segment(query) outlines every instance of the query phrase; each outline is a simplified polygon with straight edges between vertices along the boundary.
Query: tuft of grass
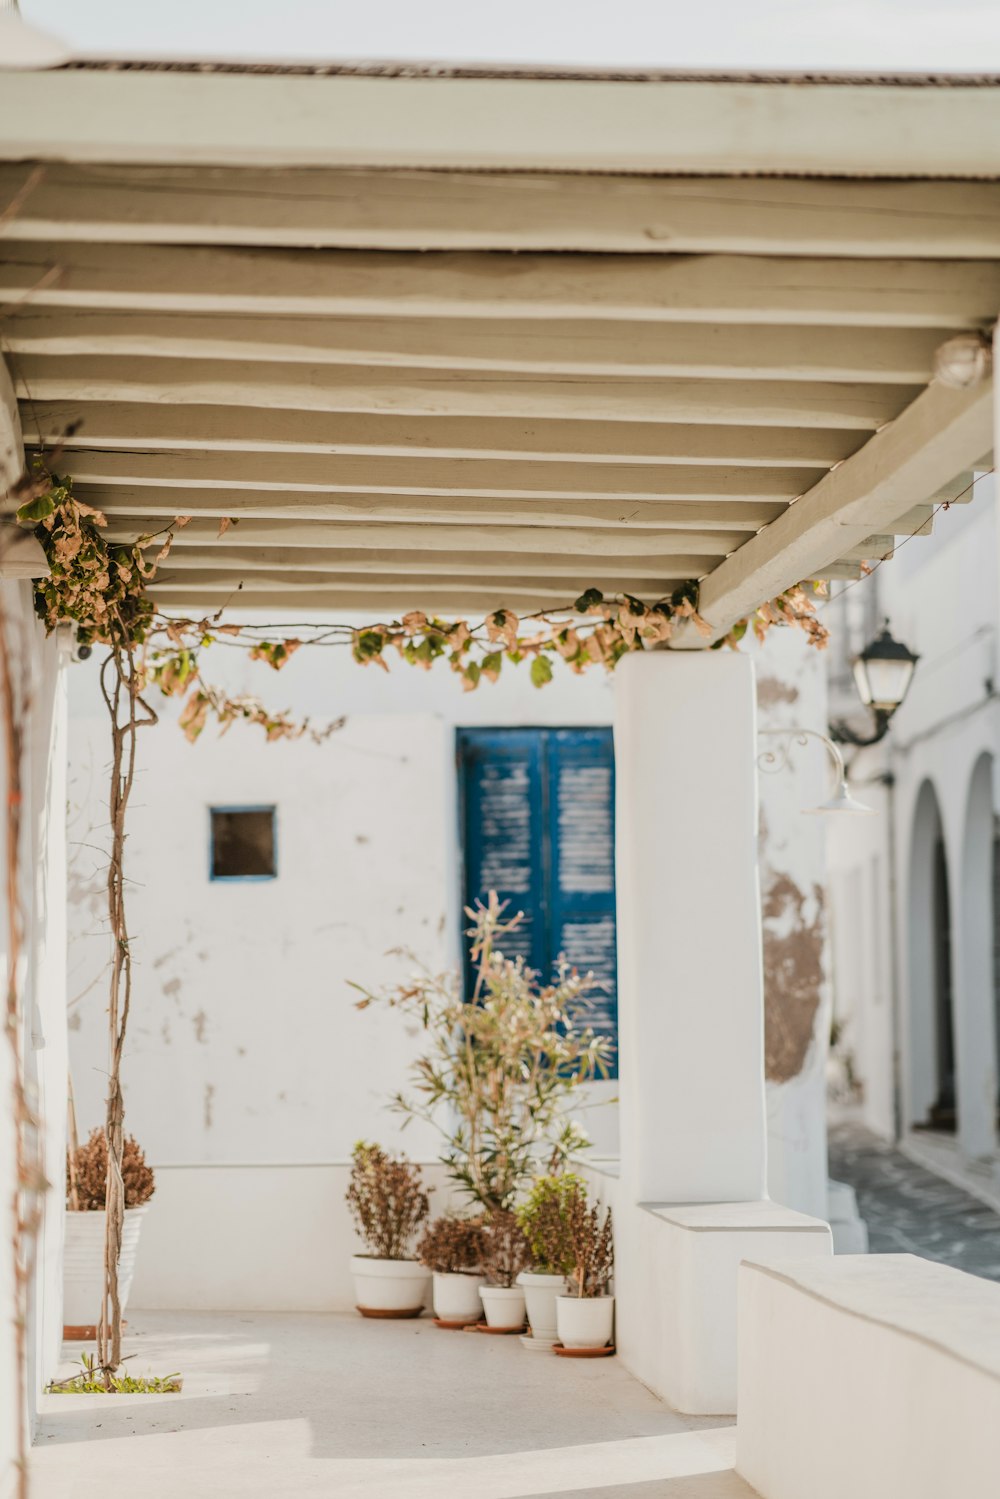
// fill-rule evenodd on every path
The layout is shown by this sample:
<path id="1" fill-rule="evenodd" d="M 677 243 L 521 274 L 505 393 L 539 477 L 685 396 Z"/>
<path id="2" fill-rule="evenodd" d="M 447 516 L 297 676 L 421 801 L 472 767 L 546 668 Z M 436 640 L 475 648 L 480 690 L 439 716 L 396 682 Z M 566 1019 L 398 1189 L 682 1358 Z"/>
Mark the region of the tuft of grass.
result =
<path id="1" fill-rule="evenodd" d="M 64 1380 L 50 1382 L 45 1391 L 50 1394 L 155 1394 L 180 1392 L 182 1385 L 181 1375 L 137 1377 L 103 1368 L 98 1365 L 93 1355 L 85 1354 L 81 1356 L 82 1370 Z"/>

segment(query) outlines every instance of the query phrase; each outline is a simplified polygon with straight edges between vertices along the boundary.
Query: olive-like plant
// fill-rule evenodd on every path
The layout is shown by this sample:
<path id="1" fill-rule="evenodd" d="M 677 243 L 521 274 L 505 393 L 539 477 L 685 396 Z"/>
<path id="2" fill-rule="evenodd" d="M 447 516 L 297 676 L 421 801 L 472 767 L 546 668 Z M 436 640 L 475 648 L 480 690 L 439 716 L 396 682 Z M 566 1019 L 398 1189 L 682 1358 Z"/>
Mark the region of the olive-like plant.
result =
<path id="1" fill-rule="evenodd" d="M 395 1094 L 390 1106 L 407 1118 L 427 1121 L 443 1135 L 442 1162 L 462 1194 L 489 1214 L 513 1207 L 519 1194 L 546 1163 L 552 1171 L 588 1143 L 585 1133 L 569 1119 L 568 1111 L 580 1083 L 608 1075 L 612 1044 L 584 1022 L 592 975 L 581 976 L 560 963 L 555 983 L 545 984 L 522 960 L 503 957 L 504 940 L 521 921 L 520 913 L 507 920 L 496 892 L 490 892 L 487 903 L 466 910 L 476 979 L 473 993 L 466 998 L 459 973 L 434 974 L 422 967 L 406 983 L 374 993 L 354 984 L 362 994 L 358 1009 L 377 1003 L 399 1011 L 423 1030 L 427 1048 L 410 1067 L 411 1092 Z"/>

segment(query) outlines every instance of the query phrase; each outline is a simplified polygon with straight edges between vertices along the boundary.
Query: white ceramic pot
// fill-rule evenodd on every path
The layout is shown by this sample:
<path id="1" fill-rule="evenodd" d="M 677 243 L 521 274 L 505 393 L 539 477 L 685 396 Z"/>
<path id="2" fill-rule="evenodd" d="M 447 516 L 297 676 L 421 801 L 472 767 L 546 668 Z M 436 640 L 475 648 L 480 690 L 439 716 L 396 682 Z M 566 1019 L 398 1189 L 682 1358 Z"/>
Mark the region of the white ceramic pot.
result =
<path id="1" fill-rule="evenodd" d="M 517 1283 L 524 1290 L 527 1316 L 533 1338 L 540 1341 L 555 1341 L 557 1337 L 557 1324 L 556 1301 L 558 1296 L 565 1293 L 567 1288 L 565 1276 L 524 1271 L 517 1278 Z"/>
<path id="2" fill-rule="evenodd" d="M 417 1261 L 384 1259 L 362 1255 L 352 1256 L 350 1267 L 354 1279 L 356 1304 L 362 1314 L 389 1317 L 417 1317 L 423 1309 L 430 1280 L 430 1272 Z"/>
<path id="3" fill-rule="evenodd" d="M 483 1309 L 479 1293 L 481 1287 L 485 1285 L 485 1277 L 473 1272 L 433 1272 L 433 1305 L 435 1314 L 440 1320 L 467 1324 L 478 1322 Z"/>
<path id="4" fill-rule="evenodd" d="M 483 1305 L 487 1324 L 491 1327 L 510 1329 L 518 1329 L 523 1326 L 525 1318 L 525 1295 L 523 1290 L 517 1286 L 508 1288 L 483 1285 L 479 1292 Z"/>
<path id="5" fill-rule="evenodd" d="M 64 1294 L 63 1320 L 65 1336 L 89 1337 L 94 1335 L 85 1329 L 95 1328 L 100 1320 L 104 1288 L 105 1211 L 101 1210 L 74 1211 L 65 1212 L 65 1239 L 63 1276 Z M 119 1296 L 122 1310 L 126 1308 L 133 1279 L 141 1228 L 149 1204 L 125 1210 L 118 1273 Z"/>
<path id="6" fill-rule="evenodd" d="M 614 1297 L 579 1297 L 559 1295 L 556 1302 L 558 1339 L 566 1348 L 603 1348 L 611 1342 L 613 1333 Z"/>

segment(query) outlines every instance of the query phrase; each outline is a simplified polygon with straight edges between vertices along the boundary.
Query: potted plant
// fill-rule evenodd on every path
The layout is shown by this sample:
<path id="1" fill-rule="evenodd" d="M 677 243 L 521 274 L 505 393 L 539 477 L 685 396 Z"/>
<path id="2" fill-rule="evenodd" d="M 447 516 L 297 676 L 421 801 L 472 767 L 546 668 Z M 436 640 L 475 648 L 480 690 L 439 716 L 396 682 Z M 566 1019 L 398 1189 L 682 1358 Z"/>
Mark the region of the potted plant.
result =
<path id="1" fill-rule="evenodd" d="M 357 1308 L 363 1316 L 401 1318 L 421 1315 L 431 1275 L 408 1251 L 414 1234 L 429 1212 L 428 1194 L 423 1188 L 420 1168 L 402 1157 L 392 1158 L 377 1145 L 361 1141 L 354 1146 L 350 1181 L 346 1198 L 358 1232 L 368 1250 L 351 1257 Z"/>
<path id="2" fill-rule="evenodd" d="M 602 1349 L 612 1342 L 614 1298 L 609 1292 L 614 1260 L 611 1208 L 607 1209 L 602 1220 L 598 1205 L 589 1206 L 584 1192 L 578 1189 L 567 1200 L 567 1219 L 573 1262 L 569 1277 L 572 1293 L 557 1296 L 557 1328 L 559 1342 L 567 1349 Z"/>
<path id="3" fill-rule="evenodd" d="M 517 1218 L 529 1246 L 530 1268 L 521 1272 L 517 1281 L 525 1292 L 527 1316 L 533 1343 L 550 1345 L 557 1340 L 556 1298 L 567 1290 L 567 1278 L 574 1267 L 574 1254 L 569 1231 L 568 1209 L 570 1200 L 584 1191 L 583 1180 L 571 1172 L 537 1177 L 526 1200 L 516 1211 Z"/>
<path id="4" fill-rule="evenodd" d="M 518 1275 L 530 1263 L 530 1252 L 527 1241 L 514 1213 L 506 1210 L 496 1210 L 487 1221 L 484 1244 L 484 1267 L 488 1281 L 479 1290 L 488 1327 L 505 1331 L 521 1331 L 525 1317 L 525 1292 L 517 1283 Z"/>
<path id="5" fill-rule="evenodd" d="M 85 1144 L 67 1152 L 66 1218 L 65 1223 L 63 1336 L 68 1339 L 96 1338 L 105 1294 L 105 1215 L 108 1165 L 107 1141 L 102 1129 L 94 1129 Z M 155 1177 L 134 1137 L 124 1139 L 122 1168 L 125 1212 L 118 1268 L 118 1288 L 121 1307 L 124 1312 L 131 1289 L 143 1219 L 155 1188 Z"/>
<path id="6" fill-rule="evenodd" d="M 477 1322 L 482 1311 L 479 1290 L 485 1283 L 482 1268 L 485 1250 L 483 1219 L 442 1216 L 433 1221 L 426 1229 L 417 1247 L 417 1253 L 421 1263 L 433 1273 L 433 1306 L 436 1317 L 443 1323 L 459 1326 Z"/>
<path id="7" fill-rule="evenodd" d="M 361 987 L 360 1010 L 377 1002 L 398 1010 L 424 1032 L 427 1049 L 411 1066 L 412 1093 L 395 1095 L 393 1107 L 410 1118 L 420 1118 L 443 1134 L 442 1160 L 460 1192 L 490 1217 L 495 1211 L 510 1209 L 537 1172 L 539 1159 L 549 1159 L 554 1170 L 588 1143 L 584 1132 L 567 1117 L 577 1088 L 589 1079 L 607 1075 L 612 1044 L 584 1022 L 592 975 L 579 975 L 562 963 L 555 983 L 547 984 L 519 958 L 510 960 L 502 956 L 507 937 L 520 923 L 521 913 L 506 920 L 496 892 L 490 892 L 488 904 L 467 909 L 476 980 L 469 995 L 458 972 L 435 975 L 421 968 L 403 984 L 375 993 Z"/>

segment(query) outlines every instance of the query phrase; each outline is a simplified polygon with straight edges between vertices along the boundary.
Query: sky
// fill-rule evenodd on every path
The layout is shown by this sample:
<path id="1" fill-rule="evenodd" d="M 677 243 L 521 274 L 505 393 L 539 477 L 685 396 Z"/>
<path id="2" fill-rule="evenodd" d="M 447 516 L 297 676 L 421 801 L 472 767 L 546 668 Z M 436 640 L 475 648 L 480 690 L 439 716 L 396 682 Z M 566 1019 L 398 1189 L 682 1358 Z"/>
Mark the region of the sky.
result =
<path id="1" fill-rule="evenodd" d="M 909 70 L 1000 72 L 1000 0 L 728 0 L 421 0 L 173 0 L 20 0 L 25 19 L 56 34 L 78 51 L 109 55 L 308 60 L 383 59 L 571 64 L 610 67 L 752 69 Z"/>

